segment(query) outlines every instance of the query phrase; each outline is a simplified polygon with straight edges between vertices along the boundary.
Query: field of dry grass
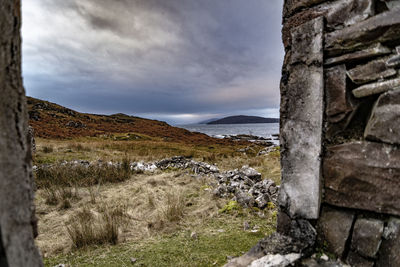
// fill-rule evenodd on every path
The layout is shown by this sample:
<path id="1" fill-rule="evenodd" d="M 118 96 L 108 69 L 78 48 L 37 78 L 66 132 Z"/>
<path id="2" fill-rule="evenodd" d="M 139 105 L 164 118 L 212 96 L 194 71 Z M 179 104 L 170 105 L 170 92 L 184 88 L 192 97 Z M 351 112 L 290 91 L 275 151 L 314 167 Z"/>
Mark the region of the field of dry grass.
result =
<path id="1" fill-rule="evenodd" d="M 36 241 L 45 258 L 46 266 L 64 263 L 73 266 L 121 266 L 130 265 L 130 256 L 138 259 L 137 266 L 185 266 L 196 258 L 194 266 L 222 265 L 226 260 L 226 256 L 236 256 L 246 251 L 265 235 L 274 231 L 276 211 L 273 209 L 262 211 L 238 208 L 225 213 L 229 199 L 216 198 L 211 191 L 212 177 L 196 177 L 186 170 L 157 171 L 153 173 L 136 173 L 127 171 L 123 163 L 120 169 L 91 169 L 71 170 L 66 166 L 51 172 L 37 175 L 38 190 L 36 194 L 36 207 L 39 220 L 39 236 Z M 182 143 L 164 142 L 150 137 L 143 140 L 123 140 L 116 138 L 87 137 L 68 140 L 37 139 L 37 151 L 34 157 L 34 164 L 39 165 L 74 160 L 105 161 L 152 161 L 178 155 L 182 155 L 215 164 L 222 170 L 239 168 L 244 165 L 249 165 L 261 172 L 264 178 L 269 178 L 279 183 L 279 151 L 265 155 L 255 156 L 262 147 L 255 145 L 249 155 L 237 151 L 242 145 L 235 146 L 218 144 L 208 145 L 182 145 Z M 244 222 L 251 224 L 251 229 L 243 230 Z M 154 258 L 153 251 L 158 251 L 160 258 Z M 196 232 L 196 237 L 191 237 L 192 232 Z"/>

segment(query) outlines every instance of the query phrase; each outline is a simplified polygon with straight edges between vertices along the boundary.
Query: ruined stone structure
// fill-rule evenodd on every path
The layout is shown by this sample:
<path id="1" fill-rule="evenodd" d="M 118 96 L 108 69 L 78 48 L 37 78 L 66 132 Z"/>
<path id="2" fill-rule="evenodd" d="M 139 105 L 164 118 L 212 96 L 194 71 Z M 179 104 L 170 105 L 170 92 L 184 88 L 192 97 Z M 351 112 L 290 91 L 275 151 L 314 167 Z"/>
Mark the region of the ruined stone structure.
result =
<path id="1" fill-rule="evenodd" d="M 317 246 L 335 255 L 352 266 L 400 266 L 400 45 L 400 0 L 286 0 L 284 4 L 283 21 L 283 41 L 286 51 L 281 82 L 281 142 L 282 184 L 279 199 L 278 232 L 290 236 L 299 221 L 313 227 L 317 234 Z"/>
<path id="2" fill-rule="evenodd" d="M 31 173 L 31 148 L 30 141 L 27 137 L 27 118 L 25 94 L 22 83 L 21 72 L 20 4 L 20 0 L 1 0 L 0 5 L 0 108 L 0 266 L 42 266 L 41 258 L 34 242 L 34 236 L 36 232 L 36 221 L 34 216 L 33 199 L 33 181 Z"/>

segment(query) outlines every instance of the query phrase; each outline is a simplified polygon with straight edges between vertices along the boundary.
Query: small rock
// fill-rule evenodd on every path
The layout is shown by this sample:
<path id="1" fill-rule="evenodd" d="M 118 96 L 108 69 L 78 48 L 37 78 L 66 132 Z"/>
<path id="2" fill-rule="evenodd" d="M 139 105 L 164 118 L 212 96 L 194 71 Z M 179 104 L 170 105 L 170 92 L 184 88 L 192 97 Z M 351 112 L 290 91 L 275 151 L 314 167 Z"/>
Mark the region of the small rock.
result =
<path id="1" fill-rule="evenodd" d="M 347 259 L 347 263 L 351 265 L 353 267 L 372 267 L 374 266 L 374 262 L 372 261 L 370 261 L 362 257 L 355 252 L 354 251 L 350 251 L 348 256 Z"/>
<path id="2" fill-rule="evenodd" d="M 285 255 L 275 254 L 269 254 L 261 258 L 256 260 L 251 263 L 250 267 L 263 267 L 267 266 L 272 267 L 283 267 L 291 265 L 297 261 L 301 258 L 301 254 L 297 253 L 292 253 L 290 254 Z"/>
<path id="3" fill-rule="evenodd" d="M 248 222 L 246 220 L 243 224 L 243 228 L 245 232 L 246 231 L 250 229 L 250 226 Z"/>
<path id="4" fill-rule="evenodd" d="M 328 252 L 332 253 L 340 257 L 342 257 L 345 250 L 345 246 L 348 239 L 353 222 L 354 218 L 354 213 L 349 212 L 324 206 L 322 209 L 319 221 L 317 227 L 318 231 L 319 243 L 325 245 Z"/>
<path id="5" fill-rule="evenodd" d="M 352 249 L 358 252 L 362 256 L 366 257 L 371 258 L 375 257 L 379 249 L 384 228 L 384 224 L 382 221 L 374 219 L 368 219 L 362 218 L 356 220 L 354 227 L 352 239 Z"/>
<path id="6" fill-rule="evenodd" d="M 230 261 L 236 257 L 232 256 L 226 256 L 228 262 L 229 261 Z"/>
<path id="7" fill-rule="evenodd" d="M 256 181 L 260 181 L 261 179 L 261 174 L 254 169 L 250 167 L 246 166 L 243 166 L 240 171 L 242 173 L 249 178 Z"/>
<path id="8" fill-rule="evenodd" d="M 196 240 L 198 239 L 198 236 L 196 232 L 192 232 L 190 236 L 191 239 Z"/>
<path id="9" fill-rule="evenodd" d="M 246 207 L 253 207 L 255 202 L 254 198 L 250 195 L 249 194 L 242 191 L 236 192 L 234 200 L 236 200 L 241 206 Z"/>
<path id="10" fill-rule="evenodd" d="M 328 261 L 329 259 L 329 257 L 325 254 L 323 254 L 320 258 L 321 260 Z"/>
<path id="11" fill-rule="evenodd" d="M 375 141 L 379 141 L 391 144 L 400 144 L 400 90 L 396 89 L 385 93 L 380 96 L 373 107 L 369 121 L 365 130 L 364 137 L 369 140 Z"/>
<path id="12" fill-rule="evenodd" d="M 400 219 L 396 218 L 390 218 L 387 225 L 384 230 L 383 239 L 379 253 L 379 258 L 376 266 L 380 267 L 393 266 L 400 262 Z"/>

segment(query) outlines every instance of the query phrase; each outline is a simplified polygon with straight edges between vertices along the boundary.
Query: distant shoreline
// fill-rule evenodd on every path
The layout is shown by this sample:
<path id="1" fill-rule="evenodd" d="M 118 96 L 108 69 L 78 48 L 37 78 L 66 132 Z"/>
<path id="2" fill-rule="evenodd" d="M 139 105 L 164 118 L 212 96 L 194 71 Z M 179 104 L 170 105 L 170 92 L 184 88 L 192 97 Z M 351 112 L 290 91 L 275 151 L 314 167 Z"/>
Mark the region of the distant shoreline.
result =
<path id="1" fill-rule="evenodd" d="M 255 116 L 250 116 L 241 115 L 237 116 L 233 116 L 227 117 L 209 122 L 205 123 L 209 125 L 218 124 L 245 124 L 264 123 L 279 123 L 279 119 L 277 118 L 267 118 Z"/>

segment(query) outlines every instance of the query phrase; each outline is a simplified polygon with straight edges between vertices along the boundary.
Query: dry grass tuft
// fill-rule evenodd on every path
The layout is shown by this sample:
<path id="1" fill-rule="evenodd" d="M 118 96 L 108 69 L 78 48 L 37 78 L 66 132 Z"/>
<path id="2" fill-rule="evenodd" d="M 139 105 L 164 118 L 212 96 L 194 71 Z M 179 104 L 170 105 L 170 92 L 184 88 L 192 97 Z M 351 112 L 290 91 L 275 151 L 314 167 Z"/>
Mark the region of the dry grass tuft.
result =
<path id="1" fill-rule="evenodd" d="M 71 187 L 63 187 L 52 185 L 48 185 L 50 186 L 45 187 L 42 193 L 43 196 L 47 205 L 51 205 L 55 206 L 56 205 L 61 204 L 60 208 L 65 209 L 67 209 L 71 207 L 70 199 L 77 199 L 79 198 L 78 193 L 76 188 L 75 187 L 75 193 Z"/>
<path id="2" fill-rule="evenodd" d="M 115 183 L 122 182 L 130 178 L 132 173 L 129 166 L 129 163 L 124 162 L 119 166 L 97 165 L 83 166 L 79 165 L 75 166 L 67 164 L 68 165 L 59 165 L 47 168 L 39 168 L 36 172 L 36 183 L 39 188 L 50 188 L 56 186 L 60 187 L 91 186 L 106 183 Z"/>
<path id="3" fill-rule="evenodd" d="M 185 204 L 185 198 L 183 194 L 181 193 L 167 193 L 166 205 L 165 206 L 162 211 L 162 214 L 165 219 L 169 222 L 176 222 L 180 221 L 183 217 L 184 216 Z"/>
<path id="4" fill-rule="evenodd" d="M 55 149 L 51 146 L 43 146 L 42 150 L 44 154 L 45 153 L 52 153 L 54 150 Z"/>
<path id="5" fill-rule="evenodd" d="M 118 243 L 119 232 L 119 228 L 123 223 L 125 215 L 125 210 L 120 207 L 113 208 L 107 207 L 103 208 L 103 209 L 99 216 L 95 216 L 89 209 L 88 207 L 84 207 L 83 209 L 71 217 L 69 225 L 66 226 L 68 234 L 75 248 L 81 248 L 93 245 L 112 244 L 114 245 Z"/>

